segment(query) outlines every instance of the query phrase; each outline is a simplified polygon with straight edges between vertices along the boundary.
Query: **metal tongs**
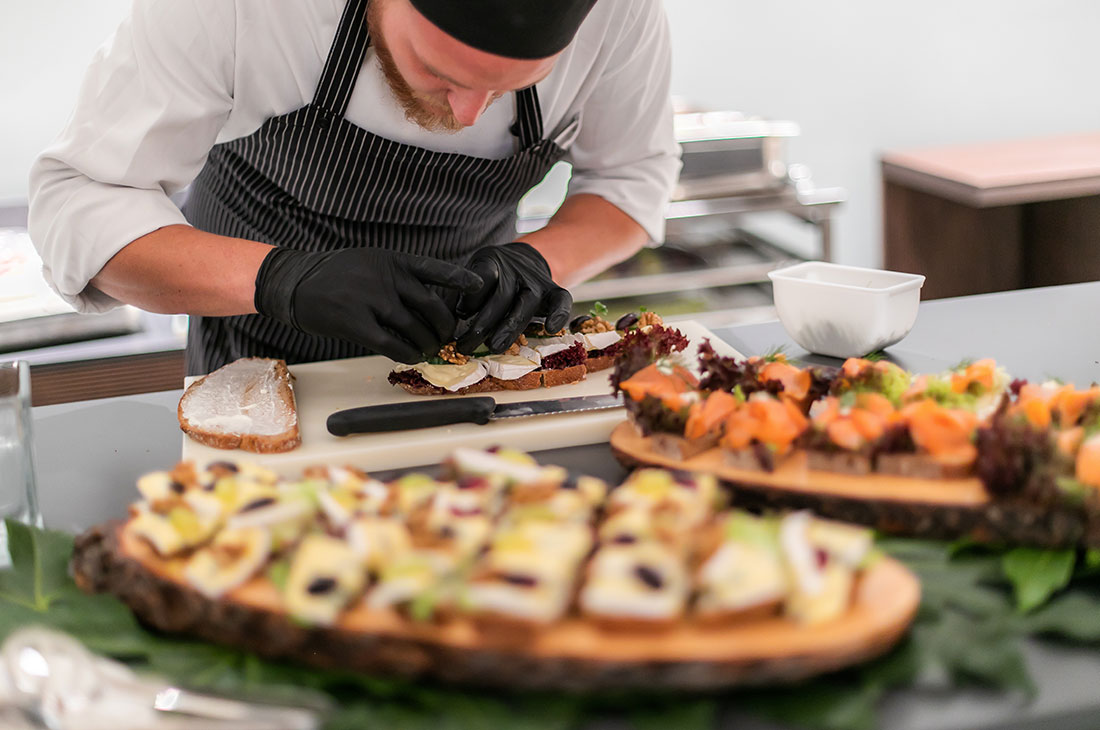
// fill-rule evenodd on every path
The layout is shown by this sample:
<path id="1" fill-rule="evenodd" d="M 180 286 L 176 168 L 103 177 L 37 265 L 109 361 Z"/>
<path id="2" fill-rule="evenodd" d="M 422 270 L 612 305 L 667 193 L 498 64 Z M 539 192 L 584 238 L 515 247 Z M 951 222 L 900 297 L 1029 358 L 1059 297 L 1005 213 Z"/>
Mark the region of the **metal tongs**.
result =
<path id="1" fill-rule="evenodd" d="M 125 665 L 93 655 L 82 644 L 66 634 L 36 627 L 18 629 L 0 646 L 0 727 L 57 730 L 286 730 L 314 730 L 320 726 L 321 716 L 328 708 L 319 700 L 314 707 L 296 707 L 240 701 L 190 692 L 153 677 L 138 676 Z"/>

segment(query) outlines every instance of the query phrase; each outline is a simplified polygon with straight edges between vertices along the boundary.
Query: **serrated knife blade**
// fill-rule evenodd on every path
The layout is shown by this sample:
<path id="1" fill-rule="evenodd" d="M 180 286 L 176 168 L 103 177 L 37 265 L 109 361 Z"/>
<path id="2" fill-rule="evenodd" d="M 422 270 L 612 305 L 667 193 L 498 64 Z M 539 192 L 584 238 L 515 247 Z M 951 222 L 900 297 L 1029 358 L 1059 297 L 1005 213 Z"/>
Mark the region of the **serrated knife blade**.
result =
<path id="1" fill-rule="evenodd" d="M 565 413 L 570 413 L 608 409 L 622 406 L 622 399 L 617 395 L 605 395 L 582 396 L 544 400 L 496 404 L 488 419 L 493 420 Z"/>

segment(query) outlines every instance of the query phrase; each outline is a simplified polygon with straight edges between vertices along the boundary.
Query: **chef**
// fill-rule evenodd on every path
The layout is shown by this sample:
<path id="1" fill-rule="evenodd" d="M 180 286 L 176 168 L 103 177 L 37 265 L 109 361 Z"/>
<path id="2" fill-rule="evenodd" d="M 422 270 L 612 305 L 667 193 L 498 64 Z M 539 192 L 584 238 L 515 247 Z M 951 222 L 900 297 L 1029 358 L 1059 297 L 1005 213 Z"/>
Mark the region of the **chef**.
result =
<path id="1" fill-rule="evenodd" d="M 542 316 L 550 330 L 565 325 L 572 302 L 567 289 L 663 237 L 663 210 L 679 168 L 669 100 L 669 39 L 659 0 L 164 0 L 137 0 L 130 16 L 93 58 L 68 125 L 32 167 L 29 227 L 51 286 L 81 312 L 101 312 L 126 302 L 151 311 L 190 314 L 187 372 L 201 374 L 242 356 L 266 356 L 301 362 L 379 353 L 407 363 L 423 360 L 457 337 L 459 351 L 506 349 L 532 318 Z M 516 236 L 516 203 L 561 159 L 573 165 L 567 198 L 544 229 Z M 182 212 L 169 197 L 190 186 Z"/>

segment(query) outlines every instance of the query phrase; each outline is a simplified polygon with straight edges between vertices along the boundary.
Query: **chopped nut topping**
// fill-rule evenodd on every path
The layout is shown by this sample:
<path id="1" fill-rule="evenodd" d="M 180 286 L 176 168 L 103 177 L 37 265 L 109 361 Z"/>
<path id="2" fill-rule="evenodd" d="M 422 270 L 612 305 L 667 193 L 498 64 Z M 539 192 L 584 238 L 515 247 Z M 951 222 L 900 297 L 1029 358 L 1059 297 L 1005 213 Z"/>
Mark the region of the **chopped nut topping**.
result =
<path id="1" fill-rule="evenodd" d="M 638 323 L 638 327 L 641 328 L 657 325 L 664 325 L 661 317 L 654 312 L 646 311 L 641 313 Z"/>
<path id="2" fill-rule="evenodd" d="M 453 364 L 460 365 L 467 364 L 469 357 L 457 351 L 455 342 L 451 342 L 443 347 L 439 352 L 438 356 L 445 361 Z"/>
<path id="3" fill-rule="evenodd" d="M 230 542 L 212 546 L 210 549 L 213 558 L 215 562 L 219 567 L 224 568 L 229 566 L 237 561 L 244 555 L 246 548 L 243 544 Z"/>
<path id="4" fill-rule="evenodd" d="M 520 348 L 529 345 L 526 336 L 521 332 L 514 343 L 506 350 L 504 354 L 513 355 L 520 355 Z"/>
<path id="5" fill-rule="evenodd" d="M 198 480 L 194 465 L 190 462 L 180 462 L 173 468 L 169 474 L 171 480 L 180 484 L 187 488 L 198 486 Z"/>
<path id="6" fill-rule="evenodd" d="M 584 321 L 579 328 L 581 333 L 590 334 L 614 331 L 614 325 L 607 320 L 599 316 L 595 316 Z"/>

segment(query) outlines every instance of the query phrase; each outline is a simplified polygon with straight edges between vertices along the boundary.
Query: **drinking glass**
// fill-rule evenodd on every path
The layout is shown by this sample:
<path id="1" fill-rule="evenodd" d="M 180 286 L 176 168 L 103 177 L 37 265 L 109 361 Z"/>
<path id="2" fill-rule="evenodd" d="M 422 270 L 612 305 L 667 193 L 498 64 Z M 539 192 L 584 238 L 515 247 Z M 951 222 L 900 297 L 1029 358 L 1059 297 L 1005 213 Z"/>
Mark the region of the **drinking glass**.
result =
<path id="1" fill-rule="evenodd" d="M 30 372 L 26 361 L 0 362 L 0 567 L 8 565 L 10 561 L 7 549 L 7 535 L 2 519 L 12 519 L 38 526 L 43 526 L 37 503 L 31 417 Z"/>

